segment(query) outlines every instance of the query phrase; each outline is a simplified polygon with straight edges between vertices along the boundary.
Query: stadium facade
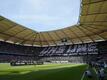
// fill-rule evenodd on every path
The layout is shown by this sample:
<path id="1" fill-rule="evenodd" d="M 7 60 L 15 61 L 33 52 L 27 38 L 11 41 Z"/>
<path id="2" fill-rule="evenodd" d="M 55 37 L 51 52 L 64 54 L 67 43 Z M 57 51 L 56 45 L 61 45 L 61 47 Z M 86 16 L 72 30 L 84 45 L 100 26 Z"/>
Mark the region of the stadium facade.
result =
<path id="1" fill-rule="evenodd" d="M 107 53 L 106 55 L 107 49 L 107 6 L 107 0 L 82 0 L 80 8 L 80 13 L 79 20 L 77 24 L 72 26 L 57 30 L 44 32 L 38 32 L 27 28 L 8 19 L 3 17 L 4 16 L 0 16 L 0 46 L 0 61 L 3 62 L 22 61 L 26 61 L 30 62 L 35 61 L 43 61 L 64 60 L 66 61 L 67 60 L 71 62 L 87 62 L 87 60 L 91 60 L 106 59 Z"/>

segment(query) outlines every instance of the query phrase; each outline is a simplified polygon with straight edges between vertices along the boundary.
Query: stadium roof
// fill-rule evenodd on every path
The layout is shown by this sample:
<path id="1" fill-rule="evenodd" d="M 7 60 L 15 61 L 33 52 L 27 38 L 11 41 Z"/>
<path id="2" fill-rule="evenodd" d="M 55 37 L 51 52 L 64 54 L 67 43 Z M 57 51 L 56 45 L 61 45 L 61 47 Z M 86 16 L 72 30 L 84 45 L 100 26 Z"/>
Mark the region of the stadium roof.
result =
<path id="1" fill-rule="evenodd" d="M 61 29 L 52 31 L 42 32 L 38 32 L 25 27 L 9 20 L 1 16 L 0 17 L 0 40 L 8 42 L 11 42 L 16 44 L 31 45 L 45 46 L 56 45 L 61 45 L 65 43 L 66 44 L 74 44 L 83 43 L 94 42 L 103 41 L 107 40 L 107 0 L 82 0 L 81 5 L 80 11 L 80 15 L 78 24 Z"/>

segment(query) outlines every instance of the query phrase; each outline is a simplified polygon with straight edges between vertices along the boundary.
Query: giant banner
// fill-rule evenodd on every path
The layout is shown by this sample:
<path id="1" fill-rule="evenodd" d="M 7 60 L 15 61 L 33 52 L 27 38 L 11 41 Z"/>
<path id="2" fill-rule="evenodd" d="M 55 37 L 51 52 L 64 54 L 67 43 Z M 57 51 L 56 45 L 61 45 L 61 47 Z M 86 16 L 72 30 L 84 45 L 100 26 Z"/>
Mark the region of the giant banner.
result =
<path id="1" fill-rule="evenodd" d="M 53 46 L 47 47 L 46 47 L 41 51 L 39 56 L 66 56 L 79 55 L 83 55 L 94 54 L 98 54 L 98 52 L 97 43 L 90 43 L 86 44 L 81 44 L 69 45 L 65 46 L 67 45 L 61 46 L 57 46 L 51 47 Z"/>

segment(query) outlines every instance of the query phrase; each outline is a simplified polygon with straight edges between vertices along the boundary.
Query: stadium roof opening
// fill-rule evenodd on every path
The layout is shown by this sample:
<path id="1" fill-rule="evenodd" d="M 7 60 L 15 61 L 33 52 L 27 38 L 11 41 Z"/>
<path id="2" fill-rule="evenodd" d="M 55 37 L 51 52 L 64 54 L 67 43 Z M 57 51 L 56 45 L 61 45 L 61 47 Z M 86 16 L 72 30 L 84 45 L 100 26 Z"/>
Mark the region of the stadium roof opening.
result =
<path id="1" fill-rule="evenodd" d="M 1 10 L 0 14 L 9 19 L 15 22 L 25 26 L 31 29 L 38 31 L 46 31 L 59 29 L 69 26 L 77 24 L 79 16 L 80 2 L 80 0 L 14 0 L 10 1 L 6 0 L 1 0 L 0 5 L 0 12 Z"/>

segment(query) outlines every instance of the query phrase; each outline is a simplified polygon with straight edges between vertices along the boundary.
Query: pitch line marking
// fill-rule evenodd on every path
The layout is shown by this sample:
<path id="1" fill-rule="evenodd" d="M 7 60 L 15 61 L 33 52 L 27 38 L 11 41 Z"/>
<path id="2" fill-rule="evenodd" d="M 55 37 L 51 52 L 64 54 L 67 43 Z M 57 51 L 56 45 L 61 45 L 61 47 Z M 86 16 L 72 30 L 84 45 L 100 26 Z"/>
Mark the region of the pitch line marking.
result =
<path id="1" fill-rule="evenodd" d="M 97 71 L 94 67 L 93 69 L 95 72 L 97 76 Z M 98 78 L 98 76 L 95 77 Z"/>
<path id="2" fill-rule="evenodd" d="M 81 78 L 81 80 L 83 80 L 85 76 L 85 74 L 84 72 Z M 88 67 L 87 65 L 86 70 Z"/>
<path id="3" fill-rule="evenodd" d="M 82 80 L 83 80 L 85 75 L 84 72 L 81 79 Z"/>
<path id="4" fill-rule="evenodd" d="M 97 72 L 95 68 L 93 68 L 96 74 L 97 74 Z"/>

